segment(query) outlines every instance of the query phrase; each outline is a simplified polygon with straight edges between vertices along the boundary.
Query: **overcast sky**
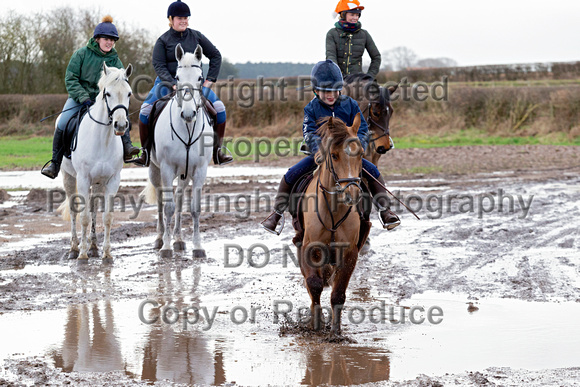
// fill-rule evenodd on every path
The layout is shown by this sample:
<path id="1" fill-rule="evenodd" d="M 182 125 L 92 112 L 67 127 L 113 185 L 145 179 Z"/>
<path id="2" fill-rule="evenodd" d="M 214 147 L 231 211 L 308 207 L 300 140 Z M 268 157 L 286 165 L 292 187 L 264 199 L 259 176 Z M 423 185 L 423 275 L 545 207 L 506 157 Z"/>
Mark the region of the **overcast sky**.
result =
<path id="1" fill-rule="evenodd" d="M 437 57 L 449 57 L 464 65 L 568 61 L 580 60 L 580 0 L 554 0 L 550 1 L 508 0 L 469 1 L 461 0 L 412 0 L 400 1 L 378 0 L 360 0 L 365 7 L 361 20 L 363 27 L 369 31 L 381 52 L 399 46 L 405 46 L 413 50 L 420 58 Z M 335 21 L 331 16 L 338 0 L 285 1 L 273 0 L 188 0 L 192 13 L 190 27 L 199 30 L 216 45 L 224 57 L 232 62 L 265 61 L 317 62 L 325 57 L 325 35 Z M 100 10 L 113 16 L 116 21 L 151 30 L 155 37 L 167 30 L 166 10 L 171 1 L 115 0 L 86 1 L 70 0 L 34 0 L 14 1 L 2 0 L 1 15 L 12 9 L 20 13 L 53 9 L 60 6 L 80 7 Z"/>

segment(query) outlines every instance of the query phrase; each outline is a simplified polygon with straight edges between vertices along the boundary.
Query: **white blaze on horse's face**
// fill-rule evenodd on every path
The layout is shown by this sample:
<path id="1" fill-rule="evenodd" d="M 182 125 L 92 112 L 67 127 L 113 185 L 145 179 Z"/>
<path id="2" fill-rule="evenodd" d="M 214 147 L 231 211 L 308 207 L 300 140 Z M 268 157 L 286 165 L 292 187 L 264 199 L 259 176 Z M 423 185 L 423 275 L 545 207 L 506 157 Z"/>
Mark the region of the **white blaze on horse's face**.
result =
<path id="1" fill-rule="evenodd" d="M 202 106 L 202 100 L 201 96 L 203 75 L 201 64 L 203 50 L 199 44 L 194 53 L 185 53 L 179 43 L 175 52 L 178 63 L 178 67 L 176 72 L 177 88 L 176 92 L 178 105 L 181 111 L 180 116 L 188 123 L 194 122 L 197 117 L 198 111 Z"/>
<path id="2" fill-rule="evenodd" d="M 132 92 L 128 79 L 132 72 L 132 66 L 130 63 L 127 69 L 120 69 L 108 67 L 103 63 L 103 75 L 99 82 L 99 87 L 102 91 L 102 97 L 104 101 L 110 125 L 112 125 L 116 135 L 122 136 L 129 127 L 128 110 L 130 99 Z"/>

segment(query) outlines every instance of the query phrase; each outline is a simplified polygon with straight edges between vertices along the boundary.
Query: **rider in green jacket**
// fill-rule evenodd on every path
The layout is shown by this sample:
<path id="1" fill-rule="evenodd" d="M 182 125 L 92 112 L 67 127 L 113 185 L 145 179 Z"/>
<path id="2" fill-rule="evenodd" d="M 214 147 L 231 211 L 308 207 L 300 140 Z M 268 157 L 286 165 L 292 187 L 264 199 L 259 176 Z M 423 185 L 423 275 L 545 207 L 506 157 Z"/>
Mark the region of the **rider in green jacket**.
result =
<path id="1" fill-rule="evenodd" d="M 103 68 L 103 63 L 110 67 L 124 68 L 114 47 L 115 42 L 119 39 L 117 28 L 113 25 L 111 16 L 106 16 L 100 24 L 95 28 L 93 37 L 88 41 L 87 45 L 74 52 L 68 64 L 65 76 L 65 83 L 69 97 L 64 106 L 55 131 L 53 141 L 52 159 L 42 168 L 41 173 L 48 177 L 53 179 L 57 177 L 65 150 L 64 143 L 64 130 L 70 118 L 84 106 L 92 106 L 99 92 L 98 84 Z M 125 162 L 139 153 L 139 148 L 134 147 L 131 142 L 128 129 L 122 137 Z"/>
<path id="2" fill-rule="evenodd" d="M 336 8 L 335 13 L 340 15 L 340 20 L 335 23 L 335 27 L 328 31 L 326 38 L 326 59 L 331 60 L 339 66 L 344 77 L 350 74 L 362 73 L 362 58 L 366 49 L 371 57 L 371 63 L 367 74 L 375 78 L 380 70 L 381 56 L 369 32 L 361 28 L 361 24 L 359 20 L 363 9 L 358 0 L 340 0 Z"/>

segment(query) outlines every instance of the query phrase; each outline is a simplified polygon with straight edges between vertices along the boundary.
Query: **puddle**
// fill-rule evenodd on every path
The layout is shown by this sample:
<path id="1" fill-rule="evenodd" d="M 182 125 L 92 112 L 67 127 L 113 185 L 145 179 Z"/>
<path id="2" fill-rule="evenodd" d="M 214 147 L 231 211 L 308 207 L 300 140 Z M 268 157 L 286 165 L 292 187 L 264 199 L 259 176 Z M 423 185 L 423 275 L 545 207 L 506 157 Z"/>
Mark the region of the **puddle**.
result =
<path id="1" fill-rule="evenodd" d="M 414 298 L 408 302 L 413 305 L 439 305 L 444 311 L 443 323 L 436 325 L 409 325 L 393 330 L 389 324 L 382 331 L 356 338 L 369 343 L 358 345 L 331 344 L 298 337 L 279 337 L 275 324 L 264 330 L 252 326 L 240 329 L 226 322 L 227 316 L 217 316 L 222 321 L 213 329 L 205 331 L 196 327 L 185 329 L 180 324 L 168 325 L 160 320 L 152 325 L 143 324 L 137 316 L 141 300 L 106 301 L 70 306 L 65 310 L 24 313 L 20 312 L 0 316 L 0 359 L 37 355 L 50 359 L 56 367 L 64 371 L 99 372 L 119 370 L 136 379 L 154 382 L 167 379 L 173 382 L 208 385 L 234 382 L 243 385 L 269 384 L 280 385 L 358 384 L 391 380 L 410 380 L 421 374 L 431 375 L 478 370 L 498 366 L 534 370 L 577 366 L 580 362 L 580 338 L 576 323 L 580 317 L 580 305 L 573 303 L 550 304 L 498 299 L 476 301 L 479 311 L 469 314 L 464 298 L 433 294 Z"/>

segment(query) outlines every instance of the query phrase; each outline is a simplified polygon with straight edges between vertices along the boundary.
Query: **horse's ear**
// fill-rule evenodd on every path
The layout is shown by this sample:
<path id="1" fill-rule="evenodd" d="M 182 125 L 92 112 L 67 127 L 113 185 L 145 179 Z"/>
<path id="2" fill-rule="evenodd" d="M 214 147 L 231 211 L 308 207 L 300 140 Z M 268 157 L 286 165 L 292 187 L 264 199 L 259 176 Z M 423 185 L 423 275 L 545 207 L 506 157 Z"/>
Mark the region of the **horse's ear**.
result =
<path id="1" fill-rule="evenodd" d="M 128 79 L 131 75 L 133 70 L 133 68 L 132 64 L 129 64 L 125 70 L 125 74 Z"/>
<path id="2" fill-rule="evenodd" d="M 203 51 L 202 47 L 198 44 L 194 53 L 195 59 L 199 61 L 203 60 L 202 59 Z"/>
<path id="3" fill-rule="evenodd" d="M 354 131 L 354 136 L 356 136 L 357 133 L 361 123 L 361 112 L 357 113 L 353 121 L 353 125 L 350 127 L 353 133 Z"/>
<path id="4" fill-rule="evenodd" d="M 175 51 L 175 55 L 177 60 L 180 61 L 182 58 L 184 54 L 183 48 L 182 47 L 180 43 L 176 46 Z"/>
<path id="5" fill-rule="evenodd" d="M 108 68 L 105 62 L 103 62 L 103 71 L 104 75 L 108 75 Z"/>
<path id="6" fill-rule="evenodd" d="M 388 89 L 391 96 L 397 89 L 399 85 L 400 84 L 396 84 L 396 85 L 388 87 Z"/>

